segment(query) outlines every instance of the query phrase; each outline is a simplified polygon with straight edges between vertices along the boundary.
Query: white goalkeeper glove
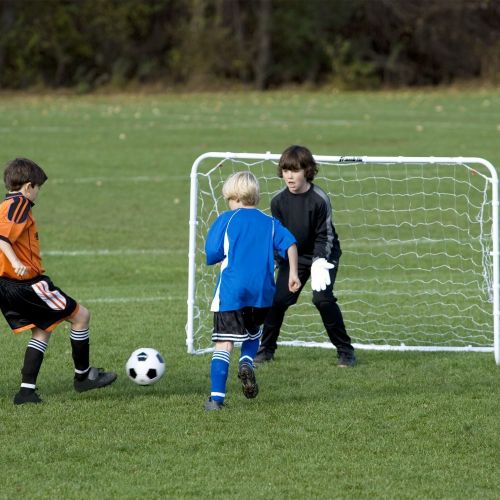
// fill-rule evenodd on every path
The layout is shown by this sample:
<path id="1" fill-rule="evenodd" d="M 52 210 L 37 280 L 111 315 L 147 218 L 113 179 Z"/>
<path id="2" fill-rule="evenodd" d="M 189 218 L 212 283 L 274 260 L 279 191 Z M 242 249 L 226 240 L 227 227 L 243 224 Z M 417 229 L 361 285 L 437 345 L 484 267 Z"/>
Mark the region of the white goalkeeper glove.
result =
<path id="1" fill-rule="evenodd" d="M 325 290 L 327 286 L 331 284 L 329 270 L 334 268 L 336 266 L 334 264 L 327 262 L 325 258 L 320 258 L 315 260 L 312 264 L 311 269 L 311 286 L 312 290 L 317 291 L 321 291 Z"/>

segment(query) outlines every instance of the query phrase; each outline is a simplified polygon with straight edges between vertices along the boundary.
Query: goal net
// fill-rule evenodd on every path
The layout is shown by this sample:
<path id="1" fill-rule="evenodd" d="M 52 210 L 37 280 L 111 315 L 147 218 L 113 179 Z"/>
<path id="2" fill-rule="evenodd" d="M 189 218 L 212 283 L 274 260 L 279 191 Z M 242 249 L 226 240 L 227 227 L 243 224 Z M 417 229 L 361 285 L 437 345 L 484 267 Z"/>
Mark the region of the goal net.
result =
<path id="1" fill-rule="evenodd" d="M 333 218 L 343 252 L 334 291 L 341 307 L 348 332 L 356 348 L 378 349 L 494 351 L 498 364 L 500 360 L 498 341 L 498 200 L 496 171 L 490 163 L 480 158 L 314 156 L 320 169 L 315 182 L 329 194 L 332 204 Z M 207 231 L 218 215 L 228 208 L 222 196 L 222 184 L 232 172 L 250 169 L 259 180 L 261 189 L 260 209 L 268 213 L 271 199 L 283 186 L 283 180 L 277 177 L 278 154 L 206 153 L 195 160 L 191 175 L 191 192 L 187 344 L 189 353 L 199 353 L 211 349 L 212 314 L 210 307 L 219 266 L 206 266 L 204 248 Z M 282 345 L 331 347 L 319 314 L 313 305 L 310 284 L 306 283 L 297 304 L 287 311 L 279 340 Z"/>

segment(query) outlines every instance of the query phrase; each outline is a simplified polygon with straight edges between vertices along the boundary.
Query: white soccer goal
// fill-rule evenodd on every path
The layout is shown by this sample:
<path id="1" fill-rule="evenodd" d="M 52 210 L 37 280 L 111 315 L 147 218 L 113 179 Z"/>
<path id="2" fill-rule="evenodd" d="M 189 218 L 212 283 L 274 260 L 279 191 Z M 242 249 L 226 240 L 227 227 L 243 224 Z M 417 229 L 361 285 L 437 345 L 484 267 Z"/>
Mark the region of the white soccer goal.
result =
<path id="1" fill-rule="evenodd" d="M 356 348 L 387 350 L 470 351 L 494 352 L 496 363 L 500 365 L 499 315 L 498 177 L 494 166 L 484 159 L 469 157 L 378 157 L 314 156 L 320 168 L 315 182 L 330 194 L 334 221 L 343 251 L 335 289 L 348 331 Z M 188 353 L 199 353 L 211 350 L 212 315 L 210 307 L 218 266 L 205 266 L 204 242 L 208 229 L 220 212 L 228 209 L 221 195 L 222 182 L 234 171 L 250 170 L 258 177 L 261 187 L 260 209 L 269 212 L 270 200 L 284 185 L 276 173 L 279 154 L 224 153 L 210 152 L 199 156 L 192 165 L 190 211 L 188 309 L 186 332 Z M 280 345 L 331 347 L 316 308 L 312 305 L 309 282 L 304 289 L 298 303 L 287 311 L 280 337 Z"/>

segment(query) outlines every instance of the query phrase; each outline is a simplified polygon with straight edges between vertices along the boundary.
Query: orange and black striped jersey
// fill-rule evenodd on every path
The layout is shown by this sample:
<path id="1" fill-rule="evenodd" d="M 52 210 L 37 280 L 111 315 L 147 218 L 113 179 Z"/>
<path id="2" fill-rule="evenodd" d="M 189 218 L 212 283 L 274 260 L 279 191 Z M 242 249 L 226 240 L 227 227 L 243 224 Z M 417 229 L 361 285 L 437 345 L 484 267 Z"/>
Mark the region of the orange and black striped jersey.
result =
<path id="1" fill-rule="evenodd" d="M 33 278 L 40 275 L 44 272 L 40 255 L 37 227 L 31 211 L 33 203 L 20 193 L 8 193 L 0 205 L 0 238 L 10 244 L 18 258 L 28 269 L 26 274 L 21 278 L 24 280 Z M 0 250 L 0 277 L 4 277 L 19 280 L 20 278 L 15 272 L 8 258 Z"/>

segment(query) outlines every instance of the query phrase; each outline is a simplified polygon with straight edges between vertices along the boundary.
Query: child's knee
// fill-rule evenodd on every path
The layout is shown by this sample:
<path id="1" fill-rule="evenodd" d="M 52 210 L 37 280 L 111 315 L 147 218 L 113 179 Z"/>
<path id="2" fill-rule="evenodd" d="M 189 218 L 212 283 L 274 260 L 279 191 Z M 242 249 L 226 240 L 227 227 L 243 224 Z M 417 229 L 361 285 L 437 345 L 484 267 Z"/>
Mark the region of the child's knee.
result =
<path id="1" fill-rule="evenodd" d="M 70 320 L 74 328 L 79 329 L 85 329 L 89 327 L 91 314 L 89 310 L 80 304 L 77 312 Z"/>
<path id="2" fill-rule="evenodd" d="M 233 342 L 229 341 L 217 341 L 215 344 L 215 350 L 218 351 L 224 351 L 230 353 L 232 352 L 233 348 Z"/>
<path id="3" fill-rule="evenodd" d="M 335 307 L 337 300 L 334 296 L 325 296 L 313 294 L 313 298 L 312 301 L 313 303 L 319 311 L 326 310 L 331 309 L 329 308 Z"/>
<path id="4" fill-rule="evenodd" d="M 298 300 L 294 297 L 279 297 L 275 296 L 273 302 L 272 307 L 274 310 L 278 310 L 283 313 L 291 306 L 295 304 Z"/>
<path id="5" fill-rule="evenodd" d="M 51 333 L 41 329 L 37 327 L 33 328 L 32 329 L 32 338 L 46 343 L 47 345 L 50 339 Z"/>

